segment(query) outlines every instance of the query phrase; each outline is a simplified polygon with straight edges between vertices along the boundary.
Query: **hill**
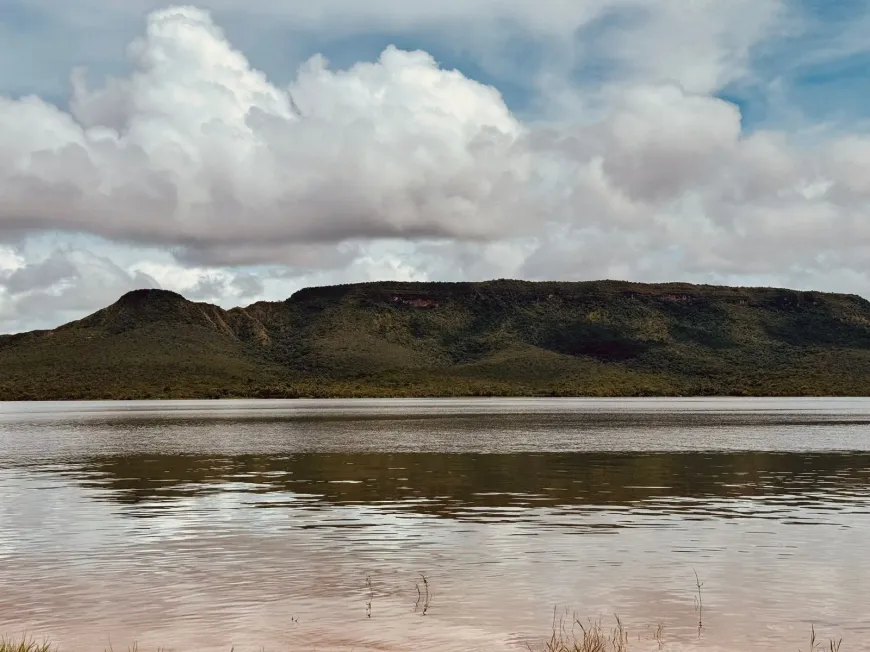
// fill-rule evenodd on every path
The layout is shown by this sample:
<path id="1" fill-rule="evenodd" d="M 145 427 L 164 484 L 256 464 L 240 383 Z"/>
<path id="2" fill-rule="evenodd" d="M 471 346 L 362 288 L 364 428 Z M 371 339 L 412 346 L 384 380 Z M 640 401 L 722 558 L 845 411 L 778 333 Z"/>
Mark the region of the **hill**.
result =
<path id="1" fill-rule="evenodd" d="M 52 330 L 0 336 L 0 400 L 216 397 L 536 395 L 560 396 L 725 395 L 870 395 L 870 303 L 859 296 L 775 289 L 613 282 L 548 282 L 494 281 L 481 283 L 416 283 L 386 282 L 303 289 L 284 302 L 262 302 L 228 311 L 163 290 L 139 290 L 124 295 L 118 302 L 83 319 Z"/>

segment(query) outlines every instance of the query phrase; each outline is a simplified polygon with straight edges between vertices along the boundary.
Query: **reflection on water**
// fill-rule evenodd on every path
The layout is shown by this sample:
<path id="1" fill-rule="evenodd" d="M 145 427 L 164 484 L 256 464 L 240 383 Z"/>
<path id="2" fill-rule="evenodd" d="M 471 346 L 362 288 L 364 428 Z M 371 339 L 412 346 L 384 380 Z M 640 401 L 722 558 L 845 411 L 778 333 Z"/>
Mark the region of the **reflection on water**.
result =
<path id="1" fill-rule="evenodd" d="M 101 649 L 110 641 L 186 649 L 445 649 L 506 649 L 547 635 L 556 606 L 596 618 L 619 612 L 632 629 L 635 649 L 655 649 L 651 626 L 663 623 L 671 649 L 735 650 L 797 649 L 811 626 L 845 637 L 849 650 L 870 648 L 870 557 L 870 400 L 427 401 L 167 402 L 115 404 L 8 404 L 0 408 L 0 632 L 49 634 L 68 650 Z M 694 601 L 694 569 L 704 582 L 704 626 L 699 639 Z M 422 572 L 432 586 L 432 606 L 426 615 L 414 609 Z"/>
<path id="2" fill-rule="evenodd" d="M 232 493 L 254 508 L 292 507 L 318 509 L 333 505 L 378 505 L 382 511 L 426 514 L 458 519 L 482 520 L 504 516 L 512 521 L 534 519 L 545 527 L 557 513 L 585 515 L 587 520 L 604 508 L 692 516 L 780 518 L 790 512 L 813 508 L 818 515 L 831 511 L 866 512 L 870 472 L 870 454 L 694 453 L 605 454 L 591 453 L 446 454 L 307 453 L 296 455 L 189 456 L 181 455 L 146 455 L 85 458 L 73 464 L 31 467 L 31 474 L 47 473 L 73 480 L 78 486 L 100 490 L 93 497 L 131 506 L 122 513 L 132 516 L 157 516 L 175 501 Z M 748 513 L 742 507 L 750 500 L 754 509 Z"/>

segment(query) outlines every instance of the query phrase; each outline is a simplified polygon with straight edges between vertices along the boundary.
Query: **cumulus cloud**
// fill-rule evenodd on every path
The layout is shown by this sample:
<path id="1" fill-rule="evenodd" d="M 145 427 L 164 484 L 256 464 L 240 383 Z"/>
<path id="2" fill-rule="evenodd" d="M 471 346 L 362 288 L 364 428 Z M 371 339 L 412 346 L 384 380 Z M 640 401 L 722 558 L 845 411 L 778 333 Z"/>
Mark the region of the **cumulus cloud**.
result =
<path id="1" fill-rule="evenodd" d="M 288 90 L 274 87 L 230 46 L 205 12 L 184 7 L 155 12 L 148 21 L 147 35 L 130 48 L 136 71 L 128 78 L 109 80 L 104 87 L 90 91 L 80 75 L 74 76 L 70 114 L 34 98 L 0 101 L 0 224 L 7 229 L 61 229 L 92 233 L 119 240 L 174 245 L 191 257 L 209 258 L 232 243 L 236 262 L 292 262 L 299 243 L 329 243 L 381 237 L 491 238 L 505 227 L 526 198 L 522 190 L 531 173 L 526 160 L 511 151 L 523 132 L 495 89 L 471 81 L 458 72 L 441 70 L 428 54 L 387 48 L 376 63 L 359 64 L 346 71 L 332 71 L 320 56 L 309 60 Z"/>
<path id="2" fill-rule="evenodd" d="M 0 248 L 0 331 L 17 331 L 26 328 L 56 326 L 58 317 L 70 319 L 112 302 L 129 290 L 160 286 L 154 278 L 141 272 L 125 270 L 109 259 L 84 250 L 56 249 L 44 258 L 28 261 L 12 249 Z"/>
<path id="3" fill-rule="evenodd" d="M 36 327 L 53 327 L 62 321 L 74 319 L 113 302 L 122 294 L 131 290 L 146 288 L 162 288 L 176 291 L 194 300 L 216 303 L 229 307 L 261 297 L 265 291 L 263 279 L 252 272 L 182 266 L 178 264 L 148 260 L 150 251 L 138 251 L 132 262 L 122 263 L 115 259 L 127 257 L 123 249 L 95 242 L 88 242 L 87 247 L 57 247 L 44 254 L 37 251 L 0 246 L 0 332 L 25 330 Z M 90 249 L 104 250 L 99 255 Z"/>
<path id="4" fill-rule="evenodd" d="M 259 296 L 264 292 L 264 286 L 262 280 L 258 277 L 249 273 L 244 273 L 232 276 L 221 273 L 205 273 L 192 285 L 178 288 L 185 296 L 193 300 L 214 301 L 224 300 L 231 297 L 244 300 Z"/>
<path id="5" fill-rule="evenodd" d="M 575 26 L 613 19 L 593 36 L 574 29 L 580 51 L 601 54 L 600 35 L 608 34 L 608 55 L 620 75 L 590 90 L 588 80 L 576 87 L 576 112 L 545 121 L 523 122 L 512 113 L 497 89 L 441 67 L 428 53 L 387 47 L 376 60 L 336 70 L 320 55 L 307 60 L 287 87 L 274 84 L 234 49 L 208 12 L 190 7 L 167 8 L 150 14 L 144 35 L 129 46 L 132 73 L 89 86 L 85 72 L 75 71 L 67 110 L 36 97 L 0 98 L 0 241 L 47 231 L 93 234 L 121 246 L 156 247 L 172 252 L 174 264 L 141 260 L 115 264 L 108 255 L 56 252 L 37 259 L 0 259 L 0 310 L 16 314 L 51 297 L 57 306 L 100 303 L 81 265 L 101 268 L 102 288 L 129 288 L 147 282 L 185 292 L 192 298 L 226 303 L 289 293 L 300 284 L 373 279 L 600 278 L 794 284 L 855 291 L 864 287 L 863 261 L 869 246 L 870 140 L 849 132 L 809 139 L 782 130 L 745 131 L 740 108 L 716 95 L 723 86 L 748 73 L 749 54 L 784 11 L 782 2 L 707 2 L 603 0 L 597 3 L 567 3 L 552 14 Z M 546 15 L 555 3 L 529 29 L 555 30 Z M 285 4 L 258 3 L 255 10 L 278 13 Z M 244 266 L 270 265 L 268 273 Z"/>

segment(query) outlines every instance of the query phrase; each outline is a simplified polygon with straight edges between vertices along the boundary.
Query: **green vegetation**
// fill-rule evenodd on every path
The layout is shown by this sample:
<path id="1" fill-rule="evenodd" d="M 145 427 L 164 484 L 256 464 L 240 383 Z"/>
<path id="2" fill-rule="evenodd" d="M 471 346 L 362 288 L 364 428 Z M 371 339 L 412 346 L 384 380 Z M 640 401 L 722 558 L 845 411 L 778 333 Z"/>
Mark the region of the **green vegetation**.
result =
<path id="1" fill-rule="evenodd" d="M 272 397 L 775 395 L 870 395 L 870 302 L 856 296 L 762 288 L 735 288 L 678 284 L 649 285 L 608 281 L 582 283 L 495 281 L 483 283 L 375 283 L 304 289 L 283 302 L 263 302 L 227 311 L 161 290 L 134 291 L 90 317 L 47 331 L 0 336 L 0 400 L 68 399 Z"/>

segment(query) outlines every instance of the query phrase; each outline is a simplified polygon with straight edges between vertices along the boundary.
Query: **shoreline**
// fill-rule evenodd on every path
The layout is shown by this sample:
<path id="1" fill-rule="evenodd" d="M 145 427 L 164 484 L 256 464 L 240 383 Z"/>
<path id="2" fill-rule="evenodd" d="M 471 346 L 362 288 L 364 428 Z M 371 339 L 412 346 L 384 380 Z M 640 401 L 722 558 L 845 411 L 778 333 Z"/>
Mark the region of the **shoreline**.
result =
<path id="1" fill-rule="evenodd" d="M 147 393 L 141 394 L 130 394 L 121 396 L 92 394 L 37 397 L 0 397 L 0 403 L 76 402 L 175 401 L 236 401 L 240 400 L 259 401 L 282 400 L 288 401 L 371 400 L 501 399 L 506 400 L 539 399 L 588 400 L 636 400 L 649 399 L 672 400 L 720 400 L 724 399 L 793 400 L 808 399 L 831 400 L 855 400 L 870 399 L 870 394 L 784 394 L 766 393 L 752 394 L 742 393 L 720 394 L 667 394 L 645 393 L 623 394 L 577 394 L 548 392 L 534 393 L 475 393 L 471 394 L 455 393 L 378 393 L 354 392 L 268 393 L 234 394 L 221 392 L 183 395 L 155 395 Z"/>

